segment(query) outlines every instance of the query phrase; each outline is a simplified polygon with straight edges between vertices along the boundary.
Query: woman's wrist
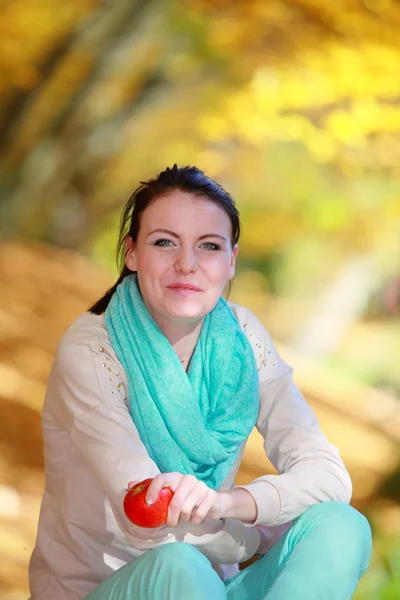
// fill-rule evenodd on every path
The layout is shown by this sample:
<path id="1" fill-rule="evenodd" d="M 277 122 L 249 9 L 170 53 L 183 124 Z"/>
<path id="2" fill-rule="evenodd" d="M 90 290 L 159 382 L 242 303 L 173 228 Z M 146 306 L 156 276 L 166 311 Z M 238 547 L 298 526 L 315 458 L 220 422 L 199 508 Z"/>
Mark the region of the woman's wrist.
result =
<path id="1" fill-rule="evenodd" d="M 256 521 L 258 512 L 257 505 L 251 493 L 242 488 L 234 488 L 226 492 L 221 492 L 222 506 L 221 518 L 232 518 L 241 520 L 249 523 L 253 523 Z"/>

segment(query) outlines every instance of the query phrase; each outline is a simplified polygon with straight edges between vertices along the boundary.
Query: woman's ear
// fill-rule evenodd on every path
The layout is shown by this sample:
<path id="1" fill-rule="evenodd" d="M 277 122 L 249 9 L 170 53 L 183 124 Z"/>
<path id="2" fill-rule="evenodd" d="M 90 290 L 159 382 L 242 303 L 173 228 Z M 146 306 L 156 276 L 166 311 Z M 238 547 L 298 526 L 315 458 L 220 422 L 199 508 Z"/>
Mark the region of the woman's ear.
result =
<path id="1" fill-rule="evenodd" d="M 136 254 L 134 242 L 130 236 L 129 235 L 126 239 L 125 243 L 126 251 L 126 259 L 125 261 L 128 268 L 132 271 L 136 271 Z"/>
<path id="2" fill-rule="evenodd" d="M 238 244 L 235 244 L 235 245 L 232 251 L 231 263 L 229 273 L 228 279 L 233 279 L 233 278 L 235 274 L 235 267 L 236 259 L 239 249 Z"/>

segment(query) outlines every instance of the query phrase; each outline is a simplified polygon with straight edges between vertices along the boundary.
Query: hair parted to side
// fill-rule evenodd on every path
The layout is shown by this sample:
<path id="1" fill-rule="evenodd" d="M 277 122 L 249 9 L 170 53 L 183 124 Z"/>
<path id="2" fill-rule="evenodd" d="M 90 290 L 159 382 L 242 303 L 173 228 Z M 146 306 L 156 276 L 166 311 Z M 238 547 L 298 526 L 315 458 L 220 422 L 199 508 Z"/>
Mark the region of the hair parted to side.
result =
<path id="1" fill-rule="evenodd" d="M 167 168 L 159 174 L 156 178 L 140 184 L 130 197 L 121 214 L 119 236 L 117 246 L 117 263 L 120 273 L 119 280 L 88 310 L 95 314 L 102 314 L 106 309 L 117 287 L 125 278 L 133 273 L 126 265 L 126 241 L 129 236 L 135 244 L 139 233 L 141 217 L 146 208 L 161 196 L 175 190 L 181 190 L 199 196 L 207 198 L 221 207 L 230 218 L 232 226 L 232 235 L 231 239 L 232 249 L 239 239 L 241 227 L 239 213 L 231 196 L 224 188 L 211 179 L 195 166 L 187 166 L 179 168 L 175 163 L 172 168 Z M 228 297 L 231 289 L 231 280 L 229 286 Z"/>

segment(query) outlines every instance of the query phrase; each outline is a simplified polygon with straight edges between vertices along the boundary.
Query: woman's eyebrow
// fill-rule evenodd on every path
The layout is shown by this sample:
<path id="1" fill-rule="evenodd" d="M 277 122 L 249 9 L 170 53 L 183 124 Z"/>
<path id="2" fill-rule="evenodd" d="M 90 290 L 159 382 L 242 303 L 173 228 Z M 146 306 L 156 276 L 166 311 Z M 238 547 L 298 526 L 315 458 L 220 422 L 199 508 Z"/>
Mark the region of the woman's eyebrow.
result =
<path id="1" fill-rule="evenodd" d="M 172 231 L 167 229 L 157 229 L 155 230 L 154 230 L 150 233 L 147 235 L 149 236 L 157 232 L 160 232 L 167 233 L 174 237 L 179 238 L 179 235 Z M 200 236 L 198 239 L 200 240 L 209 237 L 217 237 L 225 241 L 227 241 L 227 239 L 219 234 L 214 233 L 211 233 Z"/>

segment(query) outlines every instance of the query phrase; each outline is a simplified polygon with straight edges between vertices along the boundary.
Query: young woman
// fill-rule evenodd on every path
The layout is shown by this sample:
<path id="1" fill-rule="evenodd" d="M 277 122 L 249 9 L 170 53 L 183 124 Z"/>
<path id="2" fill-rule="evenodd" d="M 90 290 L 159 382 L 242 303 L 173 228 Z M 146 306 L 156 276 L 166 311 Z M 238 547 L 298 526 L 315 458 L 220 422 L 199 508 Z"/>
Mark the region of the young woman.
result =
<path id="1" fill-rule="evenodd" d="M 292 370 L 279 356 L 264 326 L 248 308 L 225 301 L 221 295 L 234 276 L 240 229 L 239 215 L 230 194 L 195 167 L 174 167 L 138 187 L 123 210 L 119 243 L 121 274 L 115 286 L 71 325 L 59 344 L 49 378 L 42 419 L 46 480 L 36 544 L 30 563 L 31 600 L 223 600 L 284 600 L 349 600 L 370 560 L 371 534 L 367 519 L 349 505 L 352 483 L 336 449 L 323 435 L 316 418 L 292 380 Z M 154 478 L 146 496 L 150 503 L 166 485 L 174 491 L 165 526 L 154 529 L 136 527 L 125 516 L 122 504 L 127 487 L 146 478 Z M 255 425 L 264 438 L 265 451 L 280 475 L 265 475 L 244 486 L 233 486 L 247 439 Z M 257 553 L 261 558 L 240 572 L 237 566 Z"/>

